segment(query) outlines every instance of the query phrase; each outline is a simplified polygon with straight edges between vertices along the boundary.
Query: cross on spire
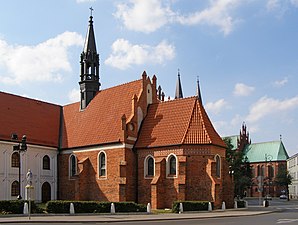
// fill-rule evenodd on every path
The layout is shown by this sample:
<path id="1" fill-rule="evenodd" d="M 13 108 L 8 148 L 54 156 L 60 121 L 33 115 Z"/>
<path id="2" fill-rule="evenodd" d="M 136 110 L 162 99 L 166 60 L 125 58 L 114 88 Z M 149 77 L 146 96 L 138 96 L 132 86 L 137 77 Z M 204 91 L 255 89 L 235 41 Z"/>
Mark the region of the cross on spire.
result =
<path id="1" fill-rule="evenodd" d="M 90 15 L 92 18 L 92 11 L 95 10 L 91 7 L 89 8 L 90 10 Z"/>

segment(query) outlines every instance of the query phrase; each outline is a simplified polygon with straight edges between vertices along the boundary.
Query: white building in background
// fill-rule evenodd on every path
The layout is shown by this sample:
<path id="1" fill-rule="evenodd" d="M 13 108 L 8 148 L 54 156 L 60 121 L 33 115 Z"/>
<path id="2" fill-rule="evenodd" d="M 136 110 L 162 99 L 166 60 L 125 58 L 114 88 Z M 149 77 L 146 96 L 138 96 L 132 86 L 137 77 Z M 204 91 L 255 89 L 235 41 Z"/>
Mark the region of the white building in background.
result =
<path id="1" fill-rule="evenodd" d="M 287 168 L 289 172 L 289 173 L 292 177 L 292 183 L 293 184 L 289 185 L 289 194 L 290 198 L 297 199 L 298 199 L 298 153 L 290 157 L 287 161 Z"/>
<path id="2" fill-rule="evenodd" d="M 58 133 L 62 127 L 60 122 L 62 117 L 62 110 L 61 106 L 2 92 L 0 90 L 0 200 L 8 200 L 17 199 L 19 193 L 24 200 L 26 198 L 25 187 L 27 184 L 26 174 L 30 168 L 33 175 L 32 183 L 34 190 L 31 195 L 34 200 L 44 202 L 57 199 L 57 175 L 57 166 L 58 150 L 61 139 Z M 19 155 L 19 151 L 13 150 L 16 145 L 18 150 L 23 135 L 26 135 L 27 150 Z M 21 179 L 19 183 L 19 168 L 21 168 Z"/>
<path id="3" fill-rule="evenodd" d="M 33 174 L 32 185 L 34 189 L 32 197 L 38 202 L 51 200 L 53 199 L 57 199 L 57 156 L 58 152 L 56 148 L 46 147 L 28 144 L 27 151 L 21 154 L 21 195 L 24 200 L 25 198 L 25 187 L 27 184 L 26 175 L 29 168 Z M 15 142 L 0 141 L 0 200 L 15 200 L 19 194 L 18 185 L 19 187 L 19 155 L 18 151 L 13 151 L 13 145 L 18 144 Z"/>

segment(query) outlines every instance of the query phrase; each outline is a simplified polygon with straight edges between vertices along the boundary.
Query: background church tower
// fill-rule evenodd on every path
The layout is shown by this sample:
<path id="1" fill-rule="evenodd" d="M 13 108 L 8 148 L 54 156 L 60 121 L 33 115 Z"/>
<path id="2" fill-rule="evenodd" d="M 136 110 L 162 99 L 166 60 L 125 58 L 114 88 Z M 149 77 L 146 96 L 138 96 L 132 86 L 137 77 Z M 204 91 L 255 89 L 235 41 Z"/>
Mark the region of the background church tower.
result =
<path id="1" fill-rule="evenodd" d="M 183 98 L 182 87 L 180 77 L 180 71 L 178 68 L 178 78 L 176 84 L 175 99 Z"/>
<path id="2" fill-rule="evenodd" d="M 83 51 L 81 54 L 81 59 L 80 63 L 81 65 L 80 82 L 79 81 L 80 88 L 80 92 L 81 96 L 80 105 L 82 110 L 86 108 L 90 102 L 94 97 L 99 90 L 100 86 L 99 77 L 99 54 L 97 54 L 95 38 L 93 26 L 92 8 L 90 8 L 91 12 L 89 23 Z"/>

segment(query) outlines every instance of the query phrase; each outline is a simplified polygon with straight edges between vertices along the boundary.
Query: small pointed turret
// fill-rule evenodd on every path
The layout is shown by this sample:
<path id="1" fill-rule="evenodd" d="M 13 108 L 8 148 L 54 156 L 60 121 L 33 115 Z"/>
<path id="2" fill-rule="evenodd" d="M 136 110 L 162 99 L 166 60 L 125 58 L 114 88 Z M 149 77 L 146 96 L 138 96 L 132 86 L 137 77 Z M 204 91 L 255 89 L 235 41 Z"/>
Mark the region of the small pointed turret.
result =
<path id="1" fill-rule="evenodd" d="M 197 77 L 197 97 L 201 104 L 202 104 L 202 98 L 200 88 L 199 77 Z"/>
<path id="2" fill-rule="evenodd" d="M 95 38 L 93 26 L 92 8 L 90 8 L 91 12 L 89 23 L 83 51 L 81 54 L 81 60 L 80 62 L 81 66 L 80 83 L 79 81 L 81 96 L 81 109 L 85 109 L 94 97 L 99 90 L 100 85 L 99 78 L 99 54 L 97 54 Z"/>
<path id="3" fill-rule="evenodd" d="M 98 52 L 96 50 L 96 45 L 94 32 L 93 25 L 93 16 L 91 15 L 90 17 L 89 24 L 87 32 L 84 46 L 84 50 L 83 51 L 85 54 L 89 52 L 94 53 Z"/>
<path id="4" fill-rule="evenodd" d="M 178 77 L 176 85 L 175 99 L 179 98 L 183 98 L 182 87 L 180 77 L 180 72 L 178 68 Z"/>

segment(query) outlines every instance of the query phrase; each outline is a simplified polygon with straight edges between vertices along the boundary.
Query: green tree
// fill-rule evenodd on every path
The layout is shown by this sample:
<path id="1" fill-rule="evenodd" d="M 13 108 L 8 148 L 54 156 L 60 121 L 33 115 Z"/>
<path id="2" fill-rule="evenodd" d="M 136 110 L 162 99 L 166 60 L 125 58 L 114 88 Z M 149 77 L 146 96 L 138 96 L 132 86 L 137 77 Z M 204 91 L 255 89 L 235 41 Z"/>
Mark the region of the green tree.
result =
<path id="1" fill-rule="evenodd" d="M 225 138 L 223 139 L 227 146 L 226 153 L 226 159 L 229 165 L 230 172 L 233 177 L 234 183 L 234 196 L 238 196 L 242 197 L 244 195 L 244 191 L 251 187 L 252 181 L 252 173 L 251 168 L 249 162 L 247 158 L 242 151 L 238 151 L 234 150 L 234 147 L 231 141 L 231 138 Z"/>
<path id="2" fill-rule="evenodd" d="M 289 188 L 288 186 L 292 184 L 292 177 L 289 173 L 289 172 L 284 165 L 280 165 L 282 166 L 279 166 L 277 175 L 276 176 L 275 181 L 276 185 L 280 185 L 278 186 L 283 187 L 286 189 L 287 198 L 289 202 Z"/>

